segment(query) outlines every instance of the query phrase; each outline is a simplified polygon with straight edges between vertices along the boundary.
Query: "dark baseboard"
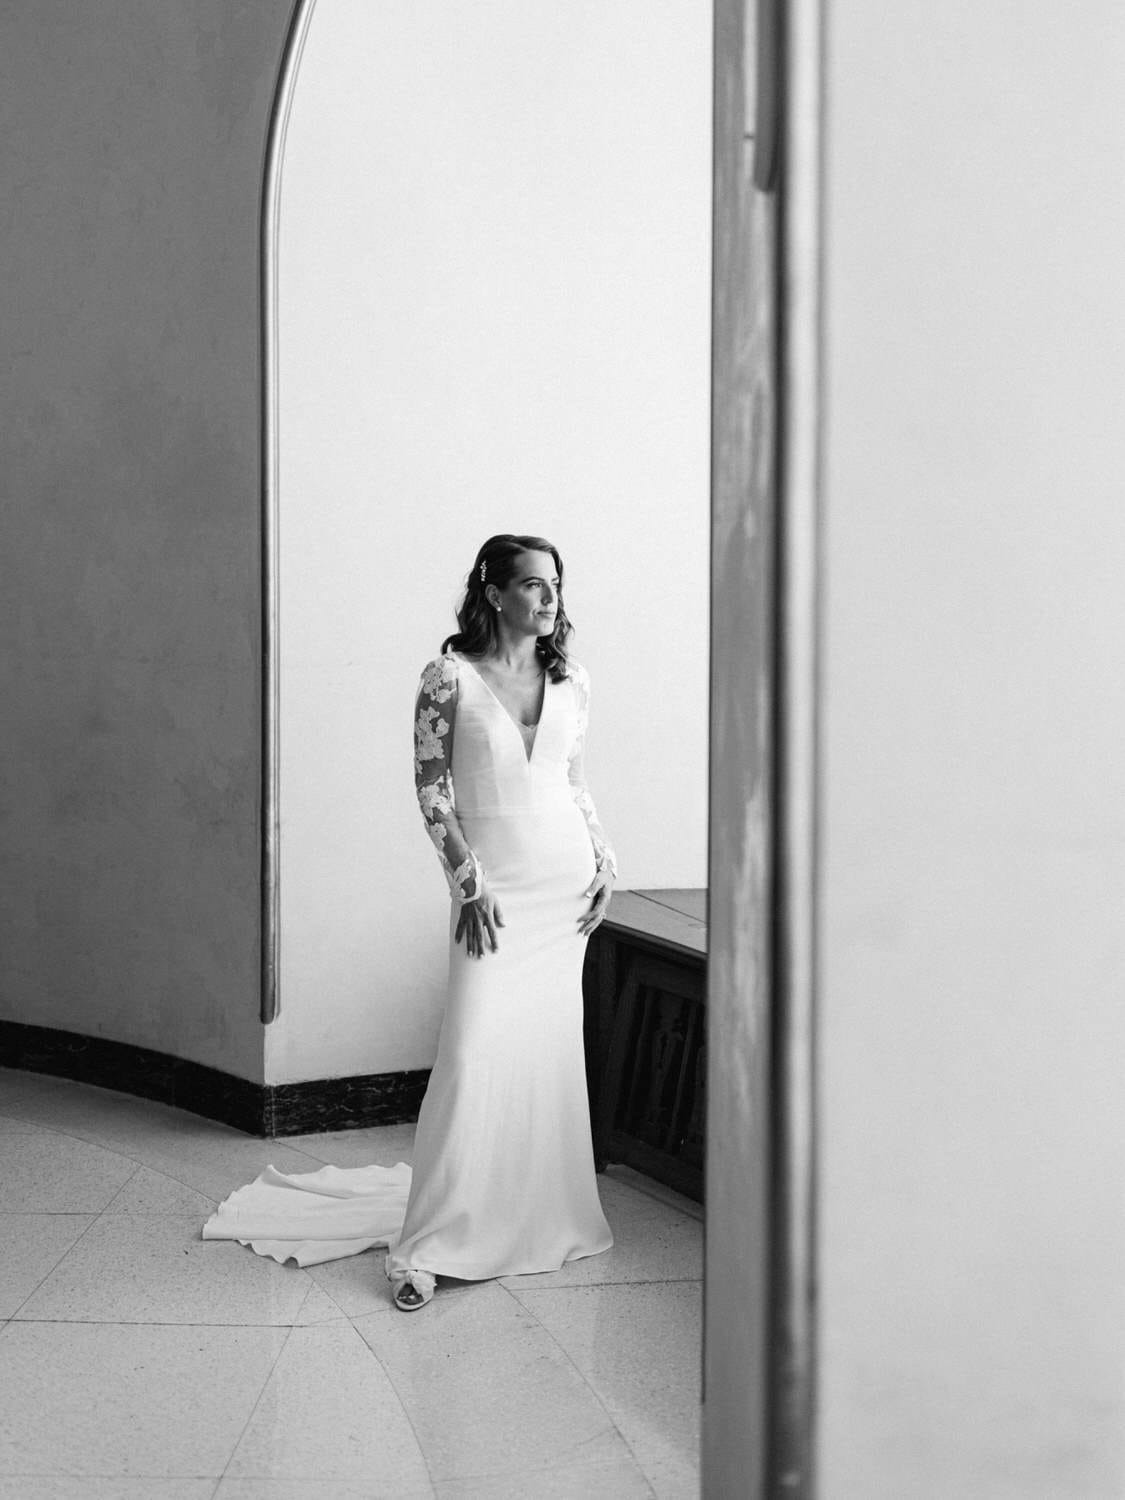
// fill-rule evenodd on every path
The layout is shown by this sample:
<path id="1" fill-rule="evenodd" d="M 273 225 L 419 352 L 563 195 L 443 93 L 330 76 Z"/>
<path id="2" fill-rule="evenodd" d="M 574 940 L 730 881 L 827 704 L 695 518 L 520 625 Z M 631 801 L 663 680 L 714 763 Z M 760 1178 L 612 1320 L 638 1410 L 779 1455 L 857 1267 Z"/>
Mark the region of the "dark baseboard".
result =
<path id="1" fill-rule="evenodd" d="M 268 1095 L 270 1128 L 260 1133 L 278 1136 L 410 1122 L 416 1121 L 429 1076 L 428 1069 L 263 1086 Z"/>
<path id="2" fill-rule="evenodd" d="M 175 1106 L 257 1136 L 282 1136 L 415 1121 L 428 1079 L 428 1069 L 271 1085 L 251 1082 L 198 1063 L 134 1045 L 60 1030 L 0 1019 L 0 1066 L 60 1076 Z"/>

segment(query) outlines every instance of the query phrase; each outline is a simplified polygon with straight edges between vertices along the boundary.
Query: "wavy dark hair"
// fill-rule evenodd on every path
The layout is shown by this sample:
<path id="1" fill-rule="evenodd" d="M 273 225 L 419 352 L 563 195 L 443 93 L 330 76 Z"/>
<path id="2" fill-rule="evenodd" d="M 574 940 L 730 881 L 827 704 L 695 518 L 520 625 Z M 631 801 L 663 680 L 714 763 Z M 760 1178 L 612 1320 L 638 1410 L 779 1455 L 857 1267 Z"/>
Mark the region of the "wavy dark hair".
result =
<path id="1" fill-rule="evenodd" d="M 564 575 L 563 564 L 557 548 L 545 538 L 526 535 L 498 534 L 484 542 L 467 577 L 465 593 L 456 613 L 459 630 L 445 639 L 441 648 L 443 653 L 450 648 L 469 656 L 484 656 L 491 650 L 498 638 L 495 610 L 489 605 L 485 592 L 489 584 L 503 590 L 514 577 L 519 556 L 531 551 L 547 552 L 553 557 L 559 579 L 555 628 L 549 636 L 542 636 L 536 643 L 536 654 L 555 683 L 568 676 L 567 643 L 574 629 L 564 609 L 562 586 Z"/>

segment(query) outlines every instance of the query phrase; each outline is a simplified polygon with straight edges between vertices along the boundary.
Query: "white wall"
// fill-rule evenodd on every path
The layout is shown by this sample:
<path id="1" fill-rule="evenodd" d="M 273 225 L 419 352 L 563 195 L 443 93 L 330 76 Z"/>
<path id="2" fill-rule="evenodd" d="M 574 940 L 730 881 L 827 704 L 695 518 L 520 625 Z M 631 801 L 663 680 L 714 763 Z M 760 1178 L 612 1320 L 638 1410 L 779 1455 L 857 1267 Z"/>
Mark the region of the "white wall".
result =
<path id="1" fill-rule="evenodd" d="M 825 926 L 823 950 L 820 1471 L 824 1500 L 1074 1500 L 1125 1495 L 1125 1229 L 1121 1173 L 1125 1118 L 1125 508 L 1125 294 L 1120 271 L 1125 234 L 1125 10 L 1108 0 L 1082 6 L 905 2 L 893 8 L 863 0 L 832 8 L 828 58 L 827 257 L 828 336 Z"/>
<path id="2" fill-rule="evenodd" d="M 267 1031 L 266 1079 L 278 1081 L 425 1066 L 432 1061 L 445 978 L 447 892 L 413 798 L 410 733 L 417 674 L 452 628 L 456 596 L 481 540 L 497 530 L 547 534 L 565 557 L 575 656 L 591 669 L 595 696 L 588 765 L 598 808 L 619 849 L 623 885 L 704 885 L 705 840 L 710 212 L 710 10 L 704 0 L 615 0 L 615 4 L 503 0 L 481 5 L 319 0 L 299 78 L 284 165 L 280 278 L 281 430 L 281 1016 Z"/>

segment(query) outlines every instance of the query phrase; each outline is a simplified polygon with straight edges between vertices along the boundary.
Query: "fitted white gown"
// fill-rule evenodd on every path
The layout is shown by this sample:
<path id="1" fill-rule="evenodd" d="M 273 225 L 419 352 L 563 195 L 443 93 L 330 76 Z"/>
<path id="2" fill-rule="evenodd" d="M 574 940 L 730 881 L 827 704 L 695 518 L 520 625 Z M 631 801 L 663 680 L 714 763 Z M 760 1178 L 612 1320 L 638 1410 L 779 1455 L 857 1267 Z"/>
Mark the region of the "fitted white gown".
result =
<path id="1" fill-rule="evenodd" d="M 452 891 L 447 1002 L 437 1056 L 418 1120 L 413 1167 L 364 1167 L 285 1176 L 270 1169 L 226 1200 L 203 1228 L 204 1238 L 234 1238 L 264 1254 L 306 1265 L 387 1244 L 386 1273 L 397 1281 L 407 1270 L 470 1279 L 546 1271 L 609 1248 L 613 1239 L 600 1205 L 594 1168 L 583 1051 L 581 974 L 585 945 L 577 924 L 591 902 L 585 893 L 598 867 L 613 869 L 613 858 L 586 787 L 582 763 L 589 691 L 586 672 L 572 661 L 566 679 L 546 682 L 537 730 L 523 732 L 469 661 L 448 651 L 423 671 L 415 723 L 415 767 L 419 801 Z M 482 879 L 498 901 L 505 924 L 498 932 L 499 951 L 473 959 L 453 937 L 460 901 L 476 894 Z"/>

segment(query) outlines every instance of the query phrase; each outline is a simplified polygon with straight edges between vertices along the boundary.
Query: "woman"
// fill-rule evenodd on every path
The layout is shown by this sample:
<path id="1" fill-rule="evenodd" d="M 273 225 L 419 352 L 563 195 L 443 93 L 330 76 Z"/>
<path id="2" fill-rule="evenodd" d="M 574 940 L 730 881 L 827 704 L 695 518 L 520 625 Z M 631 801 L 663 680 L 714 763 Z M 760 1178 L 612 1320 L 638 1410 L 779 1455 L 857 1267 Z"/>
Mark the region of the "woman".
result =
<path id="1" fill-rule="evenodd" d="M 598 1202 L 583 1055 L 581 973 L 586 939 L 605 915 L 617 869 L 585 784 L 582 760 L 589 696 L 588 674 L 566 654 L 572 628 L 562 605 L 562 563 L 552 543 L 538 537 L 498 535 L 480 548 L 457 616 L 459 628 L 424 670 L 415 710 L 415 769 L 418 800 L 452 892 L 447 1006 L 436 1060 L 418 1119 L 413 1168 L 377 1166 L 286 1175 L 270 1167 L 254 1182 L 230 1195 L 203 1228 L 203 1238 L 237 1239 L 261 1254 L 304 1266 L 389 1244 L 386 1269 L 398 1308 L 412 1312 L 432 1299 L 437 1274 L 470 1280 L 544 1271 L 609 1248 L 613 1239 Z"/>
<path id="2" fill-rule="evenodd" d="M 582 1042 L 581 972 L 586 938 L 604 918 L 617 868 L 584 781 L 582 755 L 589 699 L 588 674 L 566 655 L 572 629 L 562 604 L 562 562 L 552 543 L 538 537 L 499 535 L 484 542 L 469 577 L 455 632 L 423 673 L 414 719 L 417 797 L 451 890 L 449 990 L 438 1055 L 418 1120 L 412 1185 L 402 1235 L 386 1259 L 398 1307 L 414 1311 L 431 1298 L 437 1273 L 467 1280 L 558 1269 L 564 1262 L 608 1249 L 613 1240 L 597 1200 Z"/>

